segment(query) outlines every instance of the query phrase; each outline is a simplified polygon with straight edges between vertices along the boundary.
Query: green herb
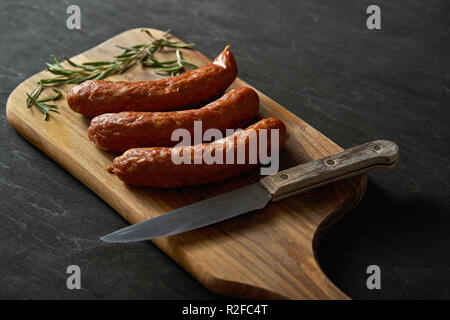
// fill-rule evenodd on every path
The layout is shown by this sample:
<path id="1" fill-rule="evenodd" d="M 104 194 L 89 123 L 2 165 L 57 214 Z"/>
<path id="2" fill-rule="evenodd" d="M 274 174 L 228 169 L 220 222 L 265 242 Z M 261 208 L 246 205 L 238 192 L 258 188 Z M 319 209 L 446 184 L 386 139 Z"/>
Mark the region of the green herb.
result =
<path id="1" fill-rule="evenodd" d="M 52 111 L 54 112 L 58 112 L 57 106 L 55 105 L 50 105 L 43 102 L 42 101 L 41 99 L 36 99 L 27 93 L 28 99 L 30 102 L 30 104 L 32 104 L 36 106 L 44 115 L 44 120 L 46 120 L 48 116 L 48 112 Z"/>
<path id="2" fill-rule="evenodd" d="M 194 46 L 194 43 L 184 44 L 169 39 L 169 29 L 161 38 L 157 39 L 152 35 L 150 31 L 143 29 L 141 31 L 146 33 L 152 40 L 145 44 L 140 44 L 129 47 L 116 46 L 124 51 L 115 57 L 112 61 L 107 61 L 87 62 L 80 64 L 75 63 L 65 56 L 64 58 L 71 68 L 63 67 L 58 59 L 52 55 L 50 57 L 53 63 L 46 63 L 46 70 L 56 76 L 55 78 L 41 79 L 37 86 L 27 97 L 26 104 L 29 109 L 33 104 L 44 113 L 44 119 L 47 119 L 49 110 L 57 112 L 57 106 L 46 104 L 47 101 L 55 101 L 61 96 L 61 92 L 57 89 L 53 89 L 56 94 L 39 99 L 40 93 L 48 86 L 56 86 L 63 83 L 72 84 L 79 84 L 90 79 L 100 80 L 115 73 L 122 74 L 131 67 L 138 64 L 148 67 L 154 68 L 155 72 L 160 73 L 167 74 L 172 76 L 181 74 L 186 68 L 193 69 L 197 69 L 196 65 L 186 62 L 182 57 L 180 48 L 189 48 Z M 165 48 L 176 48 L 176 60 L 164 61 L 162 62 L 157 60 L 154 55 L 158 50 L 162 50 Z"/>

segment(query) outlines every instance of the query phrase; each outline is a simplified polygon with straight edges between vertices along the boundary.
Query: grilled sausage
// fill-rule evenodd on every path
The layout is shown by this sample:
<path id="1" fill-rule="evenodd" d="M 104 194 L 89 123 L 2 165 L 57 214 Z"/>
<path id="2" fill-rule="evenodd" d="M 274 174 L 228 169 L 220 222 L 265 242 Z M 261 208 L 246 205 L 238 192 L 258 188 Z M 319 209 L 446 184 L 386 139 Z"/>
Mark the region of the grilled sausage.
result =
<path id="1" fill-rule="evenodd" d="M 91 117 L 106 113 L 126 111 L 146 111 L 150 112 L 179 110 L 198 106 L 206 103 L 217 97 L 224 92 L 237 76 L 237 65 L 228 45 L 221 54 L 217 56 L 213 63 L 207 65 L 180 75 L 155 81 L 141 81 L 137 82 L 92 80 L 85 82 L 72 88 L 67 96 L 68 104 L 73 111 Z"/>
<path id="2" fill-rule="evenodd" d="M 277 129 L 279 134 L 279 149 L 283 145 L 285 138 L 285 125 L 277 118 L 268 118 L 260 121 L 244 130 L 214 142 L 195 145 L 169 148 L 165 147 L 139 148 L 131 149 L 114 159 L 112 171 L 127 184 L 143 186 L 150 186 L 164 188 L 203 184 L 221 181 L 243 173 L 261 164 L 260 152 L 260 143 L 259 132 L 267 135 L 267 154 L 270 155 L 271 145 L 271 134 Z M 252 134 L 256 134 L 258 142 L 256 155 L 257 159 L 256 163 L 250 163 L 249 143 Z M 205 155 L 207 151 L 212 156 L 220 155 L 219 159 L 222 159 L 222 164 L 215 163 L 209 164 L 205 163 Z M 176 164 L 172 159 L 172 154 L 186 157 L 190 163 Z M 238 165 L 238 150 L 245 150 L 245 161 Z M 227 152 L 233 157 L 234 163 L 227 162 Z M 195 164 L 197 159 L 203 160 L 200 164 Z"/>
<path id="3" fill-rule="evenodd" d="M 246 125 L 256 116 L 259 106 L 259 99 L 257 93 L 251 88 L 245 87 L 229 91 L 219 99 L 199 109 L 169 112 L 127 112 L 103 114 L 92 119 L 88 132 L 89 138 L 101 149 L 113 152 L 122 152 L 131 148 L 155 146 L 172 146 L 178 143 L 171 140 L 172 132 L 179 128 L 187 129 L 192 136 L 194 132 L 194 121 L 201 121 L 202 127 L 202 133 L 208 129 L 215 128 L 223 132 L 227 129 L 241 128 Z"/>

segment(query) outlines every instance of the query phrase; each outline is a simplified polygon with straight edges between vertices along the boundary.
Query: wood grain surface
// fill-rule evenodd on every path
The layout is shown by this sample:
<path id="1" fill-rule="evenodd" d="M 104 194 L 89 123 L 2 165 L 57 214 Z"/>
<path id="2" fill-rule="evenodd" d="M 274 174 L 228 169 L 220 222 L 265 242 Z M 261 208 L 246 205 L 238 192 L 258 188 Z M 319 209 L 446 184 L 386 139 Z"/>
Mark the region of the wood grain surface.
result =
<path id="1" fill-rule="evenodd" d="M 359 176 L 271 204 L 264 209 L 202 229 L 183 234 L 154 240 L 155 244 L 212 291 L 224 295 L 251 298 L 316 299 L 347 299 L 348 297 L 331 283 L 321 270 L 315 255 L 318 242 L 323 231 L 333 222 L 356 205 L 364 194 L 367 176 Z M 49 121 L 43 121 L 41 112 L 35 109 L 27 110 L 25 104 L 26 92 L 31 92 L 38 80 L 50 76 L 45 72 L 41 72 L 21 83 L 11 94 L 7 103 L 7 117 L 12 126 L 28 140 L 52 158 L 96 193 L 130 223 L 137 223 L 171 210 L 250 183 L 259 178 L 257 170 L 242 177 L 232 179 L 220 184 L 169 190 L 161 190 L 127 186 L 105 170 L 110 164 L 115 155 L 100 151 L 87 138 L 88 119 L 72 112 L 64 101 L 59 102 L 60 114 L 52 113 Z M 281 159 L 284 168 L 333 154 L 343 150 L 322 134 L 263 94 L 258 92 L 261 102 L 260 117 L 274 116 L 280 118 L 287 127 L 288 137 Z M 77 63 L 95 60 L 105 60 L 120 52 L 116 45 L 129 46 L 147 41 L 147 36 L 138 29 L 132 29 L 116 36 L 96 47 L 73 58 Z M 119 76 L 112 76 L 107 80 L 152 80 L 161 78 L 150 70 L 138 66 Z M 195 50 L 183 51 L 186 60 L 202 66 L 211 60 Z M 244 81 L 237 79 L 230 88 L 249 86 Z M 174 56 L 173 52 L 161 53 L 162 60 Z M 156 36 L 162 35 L 161 31 L 150 29 Z M 62 86 L 66 93 L 70 86 Z"/>

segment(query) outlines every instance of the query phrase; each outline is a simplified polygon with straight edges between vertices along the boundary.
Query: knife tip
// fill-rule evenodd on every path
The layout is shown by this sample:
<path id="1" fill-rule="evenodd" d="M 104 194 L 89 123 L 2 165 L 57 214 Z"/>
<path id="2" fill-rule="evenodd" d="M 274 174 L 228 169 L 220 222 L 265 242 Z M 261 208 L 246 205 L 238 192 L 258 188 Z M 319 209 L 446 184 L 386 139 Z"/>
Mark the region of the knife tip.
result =
<path id="1" fill-rule="evenodd" d="M 101 240 L 105 242 L 109 243 L 116 242 L 112 240 L 111 240 L 109 236 L 108 235 L 100 237 L 100 241 Z"/>

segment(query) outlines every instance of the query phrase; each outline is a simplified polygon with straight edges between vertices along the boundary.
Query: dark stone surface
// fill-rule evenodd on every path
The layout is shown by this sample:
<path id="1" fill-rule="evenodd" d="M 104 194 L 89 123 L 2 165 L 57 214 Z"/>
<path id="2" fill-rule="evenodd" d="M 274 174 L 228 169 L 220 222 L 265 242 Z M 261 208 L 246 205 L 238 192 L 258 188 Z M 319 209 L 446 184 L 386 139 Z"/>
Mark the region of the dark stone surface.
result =
<path id="1" fill-rule="evenodd" d="M 225 1 L 28 1 L 7 0 L 0 3 L 1 50 L 0 55 L 0 118 L 0 193 L 2 204 L 0 211 L 0 298 L 216 298 L 152 244 L 108 245 L 99 241 L 99 236 L 126 225 L 125 221 L 99 198 L 63 169 L 17 134 L 8 124 L 4 110 L 8 94 L 23 80 L 41 70 L 49 54 L 73 56 L 127 29 L 145 26 L 173 30 L 174 34 L 187 41 L 196 43 L 200 51 L 213 58 L 227 43 L 231 43 L 239 64 L 241 77 L 298 115 L 342 146 L 348 147 L 379 138 L 397 141 L 401 150 L 401 162 L 392 173 L 371 173 L 367 194 L 360 206 L 334 227 L 322 242 L 319 256 L 325 272 L 345 292 L 355 299 L 402 298 L 450 298 L 450 231 L 448 170 L 449 162 L 450 29 L 448 16 L 450 5 L 449 1 L 376 1 L 382 10 L 382 31 L 368 31 L 365 26 L 367 1 Z M 70 31 L 65 27 L 66 9 L 69 4 L 80 4 L 82 12 L 82 31 Z M 82 267 L 82 291 L 66 290 L 66 267 L 72 263 Z M 366 267 L 372 264 L 380 265 L 382 272 L 382 291 L 369 291 L 366 287 Z"/>

